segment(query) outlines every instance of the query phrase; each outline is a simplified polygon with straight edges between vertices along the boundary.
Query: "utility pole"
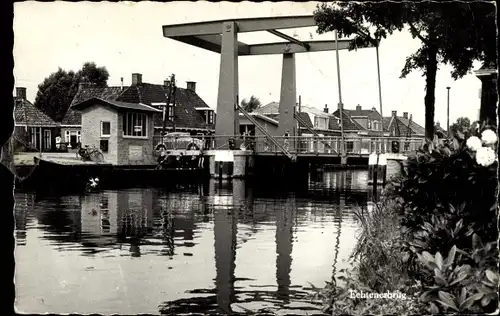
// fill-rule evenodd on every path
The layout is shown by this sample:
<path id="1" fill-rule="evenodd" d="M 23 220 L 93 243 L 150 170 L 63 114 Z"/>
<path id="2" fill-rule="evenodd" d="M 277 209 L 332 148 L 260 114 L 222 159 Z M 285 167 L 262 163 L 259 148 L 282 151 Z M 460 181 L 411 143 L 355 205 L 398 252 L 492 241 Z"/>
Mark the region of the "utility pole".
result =
<path id="1" fill-rule="evenodd" d="M 165 136 L 166 130 L 166 124 L 168 117 L 168 111 L 172 94 L 172 84 L 174 79 L 174 75 L 171 75 L 170 77 L 170 81 L 168 87 L 168 92 L 166 96 L 167 97 L 167 101 L 165 105 L 164 106 L 163 125 L 162 128 L 162 142 L 164 141 L 163 138 Z"/>
<path id="2" fill-rule="evenodd" d="M 382 153 L 385 153 L 384 133 L 383 118 L 382 94 L 381 87 L 380 63 L 379 60 L 379 45 L 380 41 L 377 41 L 375 48 L 376 48 L 376 56 L 377 68 L 378 82 L 379 98 L 380 114 L 382 118 L 381 123 L 381 140 L 382 144 L 381 145 L 381 149 Z"/>
<path id="3" fill-rule="evenodd" d="M 176 119 L 175 121 L 176 115 L 176 87 L 175 78 L 175 74 L 173 74 L 172 77 L 171 85 L 172 87 L 172 99 L 173 99 L 172 103 L 173 111 L 172 109 L 173 115 L 172 119 L 173 125 L 173 131 L 175 134 L 176 130 Z"/>
<path id="4" fill-rule="evenodd" d="M 448 137 L 450 136 L 450 132 L 449 117 L 449 113 L 450 97 L 450 86 L 445 87 L 447 88 L 447 129 Z"/>
<path id="5" fill-rule="evenodd" d="M 345 140 L 344 136 L 343 121 L 343 107 L 341 89 L 340 65 L 339 58 L 339 52 L 338 35 L 336 30 L 335 32 L 336 52 L 337 74 L 338 80 L 339 102 L 338 106 L 340 114 L 341 140 L 341 164 L 346 164 Z"/>

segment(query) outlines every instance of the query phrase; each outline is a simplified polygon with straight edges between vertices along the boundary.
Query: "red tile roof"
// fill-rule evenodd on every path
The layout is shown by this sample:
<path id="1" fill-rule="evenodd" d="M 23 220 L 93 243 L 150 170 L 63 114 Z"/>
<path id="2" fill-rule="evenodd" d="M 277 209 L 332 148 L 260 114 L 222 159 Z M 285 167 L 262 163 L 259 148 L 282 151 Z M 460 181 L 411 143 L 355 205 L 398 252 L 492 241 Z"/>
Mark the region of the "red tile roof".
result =
<path id="1" fill-rule="evenodd" d="M 58 123 L 53 120 L 47 115 L 37 108 L 30 102 L 26 99 L 14 98 L 15 106 L 14 113 L 15 123 L 29 126 L 48 127 L 57 127 Z"/>
<path id="2" fill-rule="evenodd" d="M 92 88 L 94 87 L 80 89 L 72 103 L 72 105 L 76 104 L 93 97 L 97 97 L 104 100 L 109 100 L 137 104 L 141 103 L 155 107 L 161 110 L 161 106 L 156 106 L 151 103 L 163 103 L 167 101 L 168 87 L 157 84 L 141 83 L 140 85 L 121 88 L 122 87 Z M 210 111 L 210 107 L 192 90 L 177 87 L 176 94 L 176 112 L 175 110 L 176 119 L 175 123 L 177 128 L 192 128 L 213 130 L 215 128 L 214 124 L 206 124 L 202 114 L 195 108 L 206 108 Z M 81 125 L 81 114 L 77 111 L 70 107 L 62 123 L 64 125 Z M 159 127 L 163 125 L 162 118 L 162 113 L 154 116 L 155 127 Z M 173 126 L 172 122 L 168 121 L 166 125 L 169 127 Z"/>
<path id="3" fill-rule="evenodd" d="M 141 111 L 156 113 L 162 113 L 162 111 L 147 105 L 135 103 L 131 103 L 111 100 L 105 100 L 98 98 L 91 98 L 81 102 L 73 105 L 72 108 L 75 110 L 81 110 L 86 107 L 93 105 L 97 103 L 104 104 L 117 108 L 124 109 L 130 109 L 134 110 Z"/>
<path id="4" fill-rule="evenodd" d="M 425 128 L 421 126 L 417 123 L 411 120 L 411 125 L 409 119 L 404 117 L 398 116 L 391 117 L 384 117 L 384 128 L 387 130 L 395 128 L 396 136 L 405 136 L 409 134 L 414 136 L 416 135 L 421 136 L 425 136 Z M 408 126 L 410 126 L 410 133 L 408 133 Z"/>
<path id="5" fill-rule="evenodd" d="M 79 90 L 73 99 L 67 112 L 62 120 L 61 125 L 81 125 L 81 113 L 73 109 L 73 105 L 77 104 L 94 97 L 99 98 L 105 100 L 115 100 L 119 97 L 122 92 L 122 87 L 109 87 L 101 88 L 91 87 L 89 88 L 84 88 Z"/>

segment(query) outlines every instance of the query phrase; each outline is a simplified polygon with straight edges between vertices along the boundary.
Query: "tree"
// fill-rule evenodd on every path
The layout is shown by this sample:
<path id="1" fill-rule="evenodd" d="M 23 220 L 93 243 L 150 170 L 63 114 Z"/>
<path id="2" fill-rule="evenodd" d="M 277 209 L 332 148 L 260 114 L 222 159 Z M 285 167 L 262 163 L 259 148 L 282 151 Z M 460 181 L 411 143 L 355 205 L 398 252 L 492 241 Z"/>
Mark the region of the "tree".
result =
<path id="1" fill-rule="evenodd" d="M 105 67 L 97 67 L 94 62 L 86 62 L 78 72 L 64 70 L 60 68 L 55 72 L 50 75 L 38 86 L 38 90 L 34 105 L 54 120 L 60 122 L 66 113 L 72 101 L 78 90 L 80 81 L 96 87 L 106 87 L 109 74 Z"/>
<path id="2" fill-rule="evenodd" d="M 259 99 L 259 98 L 256 97 L 252 95 L 249 100 L 245 99 L 244 98 L 241 102 L 241 107 L 247 112 L 252 112 L 256 109 L 260 107 L 262 105 Z"/>
<path id="3" fill-rule="evenodd" d="M 470 127 L 471 125 L 469 118 L 465 117 L 461 117 L 457 119 L 457 121 L 450 126 L 450 130 L 452 133 L 452 135 L 456 135 L 457 132 L 465 133 Z"/>
<path id="4" fill-rule="evenodd" d="M 380 40 L 397 31 L 408 28 L 413 38 L 418 38 L 422 45 L 418 50 L 406 58 L 406 62 L 401 72 L 401 78 L 405 78 L 408 74 L 415 70 L 421 70 L 426 79 L 426 94 L 424 99 L 425 109 L 425 129 L 427 138 L 433 139 L 434 128 L 435 83 L 438 64 L 448 64 L 453 67 L 452 76 L 454 80 L 461 78 L 471 70 L 473 61 L 492 62 L 496 64 L 496 14 L 494 4 L 480 1 L 440 2 L 380 1 L 382 2 L 342 2 L 331 5 L 321 4 L 314 12 L 319 34 L 336 30 L 340 38 L 354 35 L 349 48 L 350 50 L 379 44 Z"/>

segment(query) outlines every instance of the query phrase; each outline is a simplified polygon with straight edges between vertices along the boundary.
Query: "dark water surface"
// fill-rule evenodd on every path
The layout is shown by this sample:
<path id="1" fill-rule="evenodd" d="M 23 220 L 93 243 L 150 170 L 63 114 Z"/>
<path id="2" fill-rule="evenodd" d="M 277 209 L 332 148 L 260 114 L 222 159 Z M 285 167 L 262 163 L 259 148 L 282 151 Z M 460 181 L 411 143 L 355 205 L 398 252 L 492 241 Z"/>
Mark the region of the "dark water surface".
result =
<path id="1" fill-rule="evenodd" d="M 318 312 L 322 303 L 311 299 L 312 286 L 323 287 L 336 271 L 344 267 L 355 243 L 358 230 L 352 209 L 366 205 L 368 197 L 367 171 L 339 171 L 320 174 L 311 179 L 305 190 L 279 194 L 239 180 L 220 183 L 213 180 L 206 184 L 175 189 L 133 189 L 57 197 L 42 197 L 32 193 L 16 192 L 16 277 L 16 307 L 19 312 L 42 313 L 161 314 L 181 314 L 189 311 L 198 313 L 221 312 L 267 311 L 278 314 L 310 314 Z"/>

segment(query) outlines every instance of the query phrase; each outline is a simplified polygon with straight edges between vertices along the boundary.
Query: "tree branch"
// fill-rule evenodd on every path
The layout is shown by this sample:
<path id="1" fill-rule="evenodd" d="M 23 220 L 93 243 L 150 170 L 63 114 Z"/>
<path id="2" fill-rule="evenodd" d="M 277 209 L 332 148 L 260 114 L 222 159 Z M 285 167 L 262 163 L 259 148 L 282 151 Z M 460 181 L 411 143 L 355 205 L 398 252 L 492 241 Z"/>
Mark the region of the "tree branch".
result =
<path id="1" fill-rule="evenodd" d="M 429 40 L 423 37 L 413 24 L 410 22 L 408 22 L 409 25 L 414 34 L 424 43 L 427 44 L 429 44 Z"/>

